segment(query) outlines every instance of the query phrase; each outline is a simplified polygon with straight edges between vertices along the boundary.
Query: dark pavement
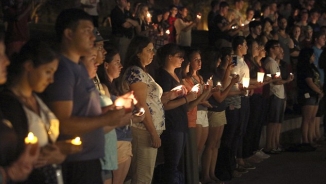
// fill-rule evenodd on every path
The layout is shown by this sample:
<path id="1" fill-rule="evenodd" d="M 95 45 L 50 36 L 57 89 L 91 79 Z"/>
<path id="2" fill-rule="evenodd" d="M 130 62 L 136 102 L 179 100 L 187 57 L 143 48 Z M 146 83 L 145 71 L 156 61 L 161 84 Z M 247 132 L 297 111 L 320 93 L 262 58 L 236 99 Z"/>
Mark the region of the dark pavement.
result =
<path id="1" fill-rule="evenodd" d="M 241 178 L 236 178 L 229 182 L 225 182 L 228 184 L 326 184 L 326 143 L 324 142 L 321 147 L 318 147 L 316 151 L 312 152 L 284 152 L 277 155 L 273 155 L 269 158 L 255 165 L 257 167 L 255 170 L 251 170 L 247 173 L 243 174 Z"/>

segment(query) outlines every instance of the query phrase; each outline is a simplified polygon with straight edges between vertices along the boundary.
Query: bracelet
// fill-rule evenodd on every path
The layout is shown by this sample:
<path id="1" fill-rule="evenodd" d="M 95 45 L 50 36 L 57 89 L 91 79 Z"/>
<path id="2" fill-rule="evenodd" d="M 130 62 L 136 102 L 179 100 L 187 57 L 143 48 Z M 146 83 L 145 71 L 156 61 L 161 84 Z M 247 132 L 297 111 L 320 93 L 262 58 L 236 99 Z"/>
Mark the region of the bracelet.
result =
<path id="1" fill-rule="evenodd" d="M 186 96 L 183 96 L 184 100 L 185 98 L 186 104 L 188 104 L 188 100 L 187 100 Z"/>

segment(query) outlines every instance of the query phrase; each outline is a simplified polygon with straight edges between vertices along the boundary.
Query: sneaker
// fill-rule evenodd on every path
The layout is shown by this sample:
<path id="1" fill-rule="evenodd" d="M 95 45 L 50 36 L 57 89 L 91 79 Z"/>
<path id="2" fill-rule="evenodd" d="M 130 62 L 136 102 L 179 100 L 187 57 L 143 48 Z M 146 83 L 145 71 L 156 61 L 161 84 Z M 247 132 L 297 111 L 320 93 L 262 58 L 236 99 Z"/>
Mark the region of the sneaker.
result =
<path id="1" fill-rule="evenodd" d="M 235 169 L 235 171 L 237 171 L 242 174 L 245 173 L 249 172 L 247 171 L 249 170 L 243 167 L 244 166 L 239 165 L 238 168 Z"/>
<path id="2" fill-rule="evenodd" d="M 255 155 L 252 156 L 244 160 L 247 162 L 252 163 L 259 163 L 264 159 L 262 159 L 259 157 Z"/>
<path id="3" fill-rule="evenodd" d="M 263 151 L 261 150 L 263 149 L 256 151 L 254 155 L 257 156 L 257 157 L 262 159 L 266 159 L 270 157 L 271 156 L 267 154 Z"/>
<path id="4" fill-rule="evenodd" d="M 242 173 L 238 172 L 239 171 L 234 170 L 232 174 L 233 179 L 234 178 L 238 178 L 242 176 Z"/>
<path id="5" fill-rule="evenodd" d="M 244 162 L 244 165 L 240 165 L 238 166 L 248 170 L 251 169 L 255 169 L 257 168 L 253 165 L 247 162 Z"/>

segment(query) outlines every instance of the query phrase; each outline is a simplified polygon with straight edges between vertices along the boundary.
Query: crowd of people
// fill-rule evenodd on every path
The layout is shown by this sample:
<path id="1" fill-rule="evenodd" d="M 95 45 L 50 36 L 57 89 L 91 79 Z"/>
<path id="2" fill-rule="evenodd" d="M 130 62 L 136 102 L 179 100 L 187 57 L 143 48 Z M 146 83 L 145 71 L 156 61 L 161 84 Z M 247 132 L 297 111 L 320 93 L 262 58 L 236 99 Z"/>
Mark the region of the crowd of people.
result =
<path id="1" fill-rule="evenodd" d="M 323 96 L 326 89 L 323 85 L 326 55 L 325 45 L 326 37 L 326 13 L 315 9 L 314 0 L 304 0 L 301 4 L 281 3 L 271 3 L 267 5 L 257 1 L 243 13 L 244 0 L 237 0 L 231 5 L 222 0 L 213 0 L 207 22 L 209 27 L 208 35 L 209 47 L 200 49 L 191 46 L 191 30 L 201 19 L 202 14 L 196 12 L 191 20 L 187 9 L 179 0 L 166 9 L 155 8 L 153 0 L 137 3 L 133 6 L 126 0 L 118 0 L 110 15 L 112 23 L 112 41 L 105 40 L 98 30 L 98 16 L 85 10 L 98 8 L 98 1 L 81 0 L 85 11 L 78 9 L 66 9 L 59 14 L 55 23 L 56 43 L 48 43 L 39 39 L 15 40 L 12 35 L 20 35 L 18 30 L 14 34 L 9 31 L 0 35 L 0 82 L 2 86 L 0 94 L 0 183 L 56 183 L 123 184 L 127 178 L 134 184 L 146 183 L 177 184 L 219 183 L 239 177 L 251 170 L 256 169 L 255 164 L 285 151 L 280 142 L 281 130 L 285 109 L 294 109 L 297 104 L 301 107 L 302 121 L 302 140 L 291 151 L 315 151 L 322 139 L 320 127 L 326 102 Z M 29 6 L 18 0 L 6 8 L 7 13 L 16 8 L 26 16 Z M 266 126 L 266 142 L 263 149 L 259 148 L 263 126 Z M 8 28 L 17 26 L 17 22 L 8 22 Z M 160 148 L 163 154 L 158 154 Z"/>

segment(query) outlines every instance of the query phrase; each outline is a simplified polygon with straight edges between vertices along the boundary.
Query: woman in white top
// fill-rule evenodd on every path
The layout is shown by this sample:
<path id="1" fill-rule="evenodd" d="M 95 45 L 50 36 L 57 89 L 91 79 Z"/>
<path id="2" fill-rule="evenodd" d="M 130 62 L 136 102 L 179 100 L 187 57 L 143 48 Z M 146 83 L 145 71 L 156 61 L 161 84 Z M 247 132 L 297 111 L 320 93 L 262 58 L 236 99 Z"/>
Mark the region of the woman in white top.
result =
<path id="1" fill-rule="evenodd" d="M 57 176 L 60 174 L 60 168 L 57 164 L 63 162 L 66 156 L 62 153 L 68 153 L 71 145 L 63 142 L 59 143 L 56 143 L 59 133 L 59 121 L 49 109 L 35 93 L 42 93 L 48 85 L 53 82 L 53 75 L 57 69 L 58 63 L 57 55 L 48 45 L 43 42 L 35 40 L 31 40 L 23 46 L 19 54 L 13 57 L 13 61 L 8 69 L 8 79 L 7 88 L 0 94 L 1 102 L 1 109 L 5 118 L 10 121 L 18 135 L 19 139 L 24 139 L 27 135 L 28 132 L 32 132 L 38 139 L 38 143 L 41 148 L 40 157 L 34 165 L 34 169 L 27 181 L 30 183 L 62 183 L 62 178 Z"/>

